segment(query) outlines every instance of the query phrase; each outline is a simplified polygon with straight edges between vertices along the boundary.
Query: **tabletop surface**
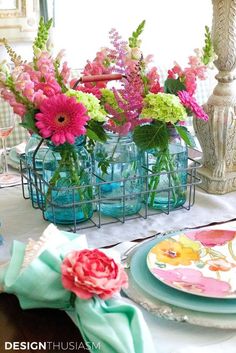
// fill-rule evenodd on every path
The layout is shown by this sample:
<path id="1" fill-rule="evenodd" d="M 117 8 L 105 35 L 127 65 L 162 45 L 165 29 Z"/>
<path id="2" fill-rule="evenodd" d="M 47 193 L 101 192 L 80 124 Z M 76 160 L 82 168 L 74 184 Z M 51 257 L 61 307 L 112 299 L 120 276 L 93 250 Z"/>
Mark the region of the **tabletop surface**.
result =
<path id="1" fill-rule="evenodd" d="M 140 219 L 129 221 L 124 224 L 104 226 L 100 229 L 95 228 L 83 230 L 86 235 L 90 247 L 95 247 L 107 246 L 128 240 L 143 239 L 156 233 L 172 230 L 204 226 L 215 223 L 221 223 L 220 227 L 224 227 L 224 222 L 235 220 L 236 215 L 235 192 L 219 196 L 207 194 L 198 188 L 196 195 L 196 202 L 190 211 L 182 210 L 173 212 L 168 215 L 161 214 L 147 219 Z M 83 352 L 88 351 L 83 348 L 83 342 L 77 328 L 75 326 L 64 312 L 46 309 L 28 310 L 24 311 L 20 309 L 17 299 L 13 296 L 8 294 L 0 294 L 0 353 L 5 351 L 3 347 L 6 341 L 35 342 L 45 341 L 62 342 L 82 342 L 78 351 Z M 42 218 L 41 212 L 32 208 L 29 200 L 24 200 L 21 193 L 21 186 L 0 189 L 0 216 L 1 226 L 0 230 L 5 240 L 4 246 L 0 246 L 0 263 L 9 258 L 9 250 L 14 239 L 26 242 L 29 237 L 37 239 L 48 225 Z M 233 335 L 232 331 L 218 330 L 176 323 L 157 318 L 143 310 L 142 310 L 157 344 L 157 353 L 175 353 L 174 348 L 195 343 L 200 346 L 226 340 Z M 227 353 L 236 353 L 234 345 L 231 352 L 228 348 Z M 61 352 L 66 350 L 54 349 L 53 352 Z M 232 222 L 232 227 L 236 230 L 236 222 Z M 169 340 L 170 331 L 173 339 Z"/>

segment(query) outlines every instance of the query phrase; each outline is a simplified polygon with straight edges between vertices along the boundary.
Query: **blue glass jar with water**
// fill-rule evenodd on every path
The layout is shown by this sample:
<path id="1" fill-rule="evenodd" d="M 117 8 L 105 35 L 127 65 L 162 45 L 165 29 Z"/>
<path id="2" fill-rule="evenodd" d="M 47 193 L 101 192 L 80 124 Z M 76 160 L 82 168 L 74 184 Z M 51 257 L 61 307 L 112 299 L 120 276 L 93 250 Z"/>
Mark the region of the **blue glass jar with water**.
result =
<path id="1" fill-rule="evenodd" d="M 43 214 L 45 219 L 57 224 L 73 224 L 88 220 L 93 214 L 93 204 L 92 200 L 93 196 L 92 191 L 92 168 L 90 155 L 84 146 L 84 137 L 78 137 L 73 145 L 66 143 L 64 145 L 56 146 L 50 143 L 48 151 L 44 157 L 43 168 L 45 206 Z"/>
<path id="2" fill-rule="evenodd" d="M 174 127 L 168 127 L 169 137 L 169 145 L 164 149 L 155 148 L 146 152 L 147 182 L 148 188 L 148 192 L 146 195 L 146 200 L 149 207 L 164 211 L 168 211 L 181 206 L 185 203 L 187 194 L 187 174 L 188 158 L 187 145 L 181 138 Z"/>
<path id="3" fill-rule="evenodd" d="M 25 159 L 27 167 L 27 171 L 28 185 L 29 196 L 32 201 L 33 206 L 37 207 L 38 206 L 42 207 L 44 200 L 42 192 L 42 180 L 43 160 L 48 148 L 45 143 L 40 136 L 36 134 L 32 134 L 29 139 L 26 145 L 25 150 Z"/>
<path id="4" fill-rule="evenodd" d="M 94 154 L 96 179 L 97 187 L 97 196 L 100 200 L 98 204 L 98 208 L 101 213 L 108 216 L 119 217 L 132 215 L 138 212 L 142 206 L 142 197 L 141 193 L 142 189 L 142 167 L 143 155 L 132 140 L 132 135 L 130 134 L 123 136 L 113 133 L 108 133 L 108 139 L 106 143 L 96 143 Z"/>

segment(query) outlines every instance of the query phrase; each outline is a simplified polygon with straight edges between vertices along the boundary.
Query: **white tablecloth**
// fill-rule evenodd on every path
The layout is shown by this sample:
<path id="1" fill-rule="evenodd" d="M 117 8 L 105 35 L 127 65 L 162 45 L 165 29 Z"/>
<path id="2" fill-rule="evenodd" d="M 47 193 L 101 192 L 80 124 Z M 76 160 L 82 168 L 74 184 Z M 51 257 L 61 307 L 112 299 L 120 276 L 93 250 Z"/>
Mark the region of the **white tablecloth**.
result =
<path id="1" fill-rule="evenodd" d="M 159 232 L 168 231 L 187 227 L 189 228 L 203 226 L 215 222 L 224 222 L 236 218 L 236 192 L 220 196 L 207 194 L 199 189 L 197 191 L 195 204 L 190 211 L 182 210 L 173 212 L 168 215 L 162 214 L 150 217 L 146 220 L 140 219 L 129 221 L 124 224 L 117 224 L 104 226 L 100 229 L 88 229 L 83 231 L 87 236 L 88 242 L 90 247 L 99 247 L 129 240 L 146 237 Z M 236 331 L 205 328 L 179 323 L 171 322 L 155 317 L 143 309 L 142 310 L 151 330 L 157 349 L 157 353 L 175 353 L 179 352 L 183 353 L 236 353 Z M 0 221 L 2 224 L 0 231 L 5 239 L 5 245 L 0 248 L 0 260 L 6 259 L 9 255 L 8 251 L 14 238 L 25 242 L 29 237 L 37 239 L 48 224 L 42 218 L 41 211 L 33 209 L 30 202 L 22 198 L 20 186 L 10 188 L 0 189 Z M 225 224 L 220 227 L 228 227 L 236 229 L 236 222 Z M 121 251 L 127 247 L 127 243 L 119 245 Z"/>
<path id="2" fill-rule="evenodd" d="M 96 228 L 92 228 L 80 231 L 86 233 L 89 245 L 94 247 L 98 247 L 115 244 L 119 242 L 128 241 L 139 238 L 144 238 L 152 235 L 158 232 L 163 232 L 185 228 L 190 228 L 202 226 L 215 222 L 224 222 L 229 220 L 236 219 L 236 192 L 229 193 L 225 195 L 214 195 L 208 194 L 197 188 L 195 205 L 188 211 L 184 209 L 171 212 L 169 215 L 164 214 L 160 214 L 144 219 L 140 218 L 138 219 L 130 220 L 123 224 L 119 223 L 102 226 L 100 229 Z M 29 200 L 23 199 L 20 186 L 8 188 L 0 189 L 0 221 L 2 224 L 0 231 L 3 235 L 8 243 L 14 239 L 25 240 L 29 237 L 38 237 L 47 226 L 48 222 L 44 221 L 40 210 L 33 209 Z"/>

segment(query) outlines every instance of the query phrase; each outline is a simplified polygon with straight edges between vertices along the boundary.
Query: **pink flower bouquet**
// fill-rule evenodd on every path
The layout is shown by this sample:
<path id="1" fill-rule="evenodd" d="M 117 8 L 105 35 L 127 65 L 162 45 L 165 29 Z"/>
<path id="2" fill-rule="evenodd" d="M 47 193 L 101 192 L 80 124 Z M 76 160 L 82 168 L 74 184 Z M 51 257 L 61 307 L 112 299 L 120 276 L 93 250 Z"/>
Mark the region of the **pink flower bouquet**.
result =
<path id="1" fill-rule="evenodd" d="M 38 33 L 33 45 L 33 57 L 32 62 L 27 62 L 14 52 L 4 38 L 3 43 L 14 65 L 8 65 L 4 62 L 0 67 L 0 94 L 12 107 L 15 113 L 22 117 L 22 125 L 32 133 L 35 133 L 45 140 L 51 152 L 46 154 L 44 166 L 44 190 L 46 210 L 45 217 L 53 222 L 53 217 L 47 213 L 47 207 L 50 203 L 56 208 L 59 203 L 61 188 L 76 188 L 70 191 L 70 198 L 61 197 L 60 205 L 64 207 L 64 202 L 71 204 L 75 201 L 85 201 L 91 199 L 91 188 L 78 188 L 82 185 L 91 184 L 91 164 L 89 154 L 84 147 L 83 157 L 78 156 L 78 144 L 82 150 L 87 141 L 92 147 L 96 140 L 105 141 L 106 135 L 103 129 L 103 124 L 106 119 L 106 113 L 100 104 L 100 102 L 96 96 L 85 91 L 76 91 L 71 88 L 70 77 L 70 70 L 66 62 L 62 62 L 63 50 L 54 58 L 47 47 L 48 36 L 52 21 L 45 22 L 41 19 L 39 24 Z M 84 215 L 73 218 L 73 211 L 71 208 L 69 222 L 90 218 L 92 205 L 84 204 L 78 212 Z M 50 172 L 47 171 L 50 163 Z M 61 213 L 60 208 L 57 213 Z M 87 165 L 85 160 L 87 157 Z"/>

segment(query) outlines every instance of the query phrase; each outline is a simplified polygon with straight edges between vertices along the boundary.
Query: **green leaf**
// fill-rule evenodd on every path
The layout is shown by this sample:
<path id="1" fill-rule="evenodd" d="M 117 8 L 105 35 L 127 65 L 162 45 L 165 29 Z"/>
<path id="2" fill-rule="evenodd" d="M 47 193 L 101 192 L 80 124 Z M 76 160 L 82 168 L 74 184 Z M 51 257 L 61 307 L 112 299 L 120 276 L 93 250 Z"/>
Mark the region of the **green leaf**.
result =
<path id="1" fill-rule="evenodd" d="M 98 165 L 98 166 L 101 170 L 103 174 L 108 174 L 108 170 L 110 163 L 110 161 L 108 160 L 103 160 L 99 162 Z"/>
<path id="2" fill-rule="evenodd" d="M 106 142 L 107 138 L 106 132 L 105 131 L 101 123 L 98 122 L 94 120 L 90 120 L 88 123 L 87 128 L 87 136 L 92 140 L 102 142 Z"/>
<path id="3" fill-rule="evenodd" d="M 168 144 L 169 137 L 168 130 L 165 123 L 156 121 L 155 123 L 148 125 L 137 126 L 134 130 L 134 132 L 133 137 L 134 141 L 139 148 L 143 150 L 149 150 L 147 149 L 157 148 L 157 147 L 163 150 L 167 148 Z"/>
<path id="4" fill-rule="evenodd" d="M 186 89 L 185 85 L 181 82 L 180 81 L 179 79 L 175 79 L 169 78 L 170 79 L 166 79 L 164 85 L 164 92 L 167 93 L 178 95 L 177 94 L 178 91 L 186 90 Z"/>
<path id="5" fill-rule="evenodd" d="M 180 136 L 189 147 L 195 147 L 196 145 L 195 141 L 193 137 L 186 127 L 182 126 L 179 126 L 175 125 L 175 127 L 177 131 Z"/>
<path id="6" fill-rule="evenodd" d="M 23 117 L 23 121 L 19 124 L 28 130 L 36 133 L 39 134 L 39 132 L 36 126 L 35 125 L 35 114 L 38 112 L 35 110 L 29 110 Z"/>

